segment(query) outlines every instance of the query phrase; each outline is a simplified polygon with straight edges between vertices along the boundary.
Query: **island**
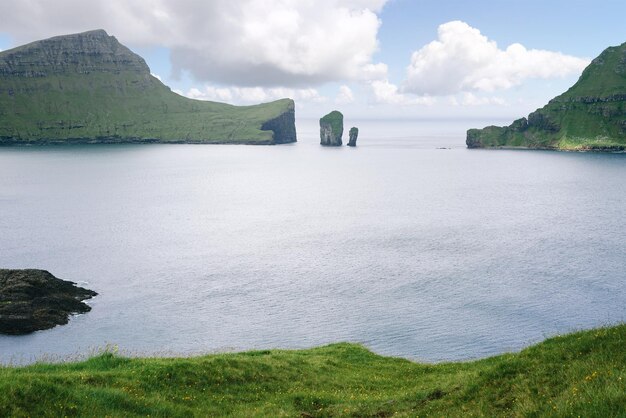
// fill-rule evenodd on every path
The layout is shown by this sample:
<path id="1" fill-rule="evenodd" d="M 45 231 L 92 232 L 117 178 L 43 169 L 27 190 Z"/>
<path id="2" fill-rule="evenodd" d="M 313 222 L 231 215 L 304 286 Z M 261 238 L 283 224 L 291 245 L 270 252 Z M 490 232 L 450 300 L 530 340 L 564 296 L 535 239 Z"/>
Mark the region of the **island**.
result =
<path id="1" fill-rule="evenodd" d="M 173 92 L 153 75 L 145 61 L 103 30 L 87 32 L 50 38 L 0 52 L 0 145 L 28 145 L 84 143 L 190 143 L 279 144 L 296 142 L 295 115 L 294 100 L 287 99 L 251 106 L 235 106 L 222 103 L 189 99 Z"/>
<path id="2" fill-rule="evenodd" d="M 584 151 L 626 151 L 626 42 L 618 46 L 607 48 L 585 69 L 577 82 L 568 90 L 528 116 L 517 120 L 507 127 L 490 126 L 483 129 L 471 129 L 467 131 L 466 144 L 468 148 L 521 148 Z"/>
<path id="3" fill-rule="evenodd" d="M 0 269 L 0 334 L 20 335 L 51 328 L 68 323 L 70 315 L 89 312 L 92 308 L 82 301 L 97 296 L 96 292 L 77 286 L 72 282 L 59 279 L 47 271 L 34 269 L 15 270 L 11 269 Z"/>

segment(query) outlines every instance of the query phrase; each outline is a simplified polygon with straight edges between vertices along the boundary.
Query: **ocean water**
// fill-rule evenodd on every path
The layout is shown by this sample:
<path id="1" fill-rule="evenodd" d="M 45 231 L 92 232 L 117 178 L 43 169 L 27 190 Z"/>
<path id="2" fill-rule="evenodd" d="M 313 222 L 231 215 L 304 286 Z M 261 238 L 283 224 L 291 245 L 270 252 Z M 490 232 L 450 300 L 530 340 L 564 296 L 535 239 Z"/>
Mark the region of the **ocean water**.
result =
<path id="1" fill-rule="evenodd" d="M 0 266 L 4 268 L 42 268 L 99 292 L 88 314 L 73 317 L 68 325 L 23 336 L 0 336 L 0 362 L 18 364 L 43 359 L 67 359 L 90 354 L 110 344 L 129 355 L 180 355 L 267 348 L 303 348 L 341 341 L 358 342 L 382 354 L 429 362 L 477 358 L 518 349 L 557 334 L 626 320 L 626 154 L 567 153 L 539 151 L 467 150 L 464 145 L 464 129 L 485 125 L 479 121 L 353 121 L 361 129 L 357 148 L 321 148 L 315 120 L 298 122 L 299 143 L 285 146 L 112 145 L 0 148 Z"/>

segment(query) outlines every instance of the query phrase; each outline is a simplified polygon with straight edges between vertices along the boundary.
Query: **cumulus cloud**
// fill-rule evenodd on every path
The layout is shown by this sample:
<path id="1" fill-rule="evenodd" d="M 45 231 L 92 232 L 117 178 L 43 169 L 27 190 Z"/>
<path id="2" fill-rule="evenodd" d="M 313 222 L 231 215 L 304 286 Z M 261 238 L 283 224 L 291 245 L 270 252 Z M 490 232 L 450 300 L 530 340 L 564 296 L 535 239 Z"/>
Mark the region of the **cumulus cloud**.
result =
<path id="1" fill-rule="evenodd" d="M 370 87 L 375 103 L 379 104 L 400 105 L 404 106 L 415 105 L 431 105 L 435 103 L 436 99 L 430 96 L 422 96 L 416 97 L 412 95 L 408 95 L 401 92 L 398 86 L 390 82 L 386 79 L 382 80 L 375 80 L 370 83 Z"/>
<path id="2" fill-rule="evenodd" d="M 461 92 L 483 91 L 488 92 L 509 88 L 521 84 L 524 80 L 532 78 L 551 78 L 562 77 L 580 72 L 588 65 L 589 60 L 545 50 L 529 49 L 518 43 L 513 44 L 504 49 L 499 49 L 495 41 L 490 40 L 477 29 L 461 21 L 452 21 L 439 26 L 437 40 L 431 42 L 412 54 L 411 62 L 407 70 L 407 77 L 401 89 L 405 92 L 420 94 L 445 95 Z"/>
<path id="3" fill-rule="evenodd" d="M 354 102 L 354 96 L 352 91 L 349 86 L 343 85 L 339 87 L 339 92 L 335 98 L 335 102 L 339 104 L 349 104 Z"/>
<path id="4" fill-rule="evenodd" d="M 286 97 L 290 97 L 297 101 L 310 102 L 323 102 L 328 99 L 323 96 L 315 89 L 311 88 L 297 89 L 280 87 L 276 88 L 248 87 L 218 87 L 207 85 L 201 89 L 191 88 L 186 94 L 176 90 L 177 93 L 193 99 L 224 102 L 235 104 L 246 104 L 273 101 Z"/>
<path id="5" fill-rule="evenodd" d="M 378 47 L 377 35 L 380 24 L 377 14 L 388 0 L 137 0 L 130 2 L 126 0 L 30 0 L 0 2 L 0 30 L 8 32 L 20 42 L 60 34 L 103 28 L 124 42 L 142 46 L 160 45 L 170 48 L 174 72 L 187 71 L 198 80 L 225 85 L 256 86 L 307 86 L 328 81 L 368 79 L 379 76 L 383 68 L 371 60 Z"/>

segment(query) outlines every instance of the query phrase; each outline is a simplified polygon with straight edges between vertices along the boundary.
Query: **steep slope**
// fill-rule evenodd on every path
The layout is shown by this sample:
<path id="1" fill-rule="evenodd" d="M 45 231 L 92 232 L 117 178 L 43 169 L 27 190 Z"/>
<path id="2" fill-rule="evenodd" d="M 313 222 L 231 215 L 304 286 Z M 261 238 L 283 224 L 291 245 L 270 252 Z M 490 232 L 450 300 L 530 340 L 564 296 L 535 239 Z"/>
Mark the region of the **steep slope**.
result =
<path id="1" fill-rule="evenodd" d="M 563 94 L 553 99 L 545 106 L 532 113 L 528 117 L 516 120 L 509 127 L 500 127 L 490 126 L 483 129 L 468 129 L 466 143 L 469 148 L 492 147 L 522 147 L 546 149 L 581 150 L 622 151 L 626 149 L 626 43 L 619 46 L 607 48 L 585 69 L 576 84 Z"/>
<path id="2" fill-rule="evenodd" d="M 288 99 L 252 106 L 238 106 L 188 99 L 174 93 L 152 75 L 145 61 L 102 30 L 57 37 L 35 42 L 0 53 L 0 144 L 152 142 L 235 143 L 266 144 L 295 142 L 294 101 Z"/>

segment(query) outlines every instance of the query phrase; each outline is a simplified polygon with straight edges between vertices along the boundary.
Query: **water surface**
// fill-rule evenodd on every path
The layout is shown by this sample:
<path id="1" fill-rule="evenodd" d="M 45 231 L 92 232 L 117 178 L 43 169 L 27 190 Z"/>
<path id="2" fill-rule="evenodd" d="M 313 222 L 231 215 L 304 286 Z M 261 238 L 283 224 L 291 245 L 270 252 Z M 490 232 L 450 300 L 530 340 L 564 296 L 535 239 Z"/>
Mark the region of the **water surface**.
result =
<path id="1" fill-rule="evenodd" d="M 464 130 L 481 122 L 454 123 L 443 121 L 355 121 L 361 132 L 357 148 L 320 148 L 315 121 L 298 121 L 299 143 L 282 146 L 123 145 L 26 148 L 0 148 L 0 266 L 7 268 L 43 268 L 64 279 L 75 281 L 99 292 L 89 314 L 73 317 L 68 325 L 19 337 L 0 336 L 0 362 L 22 362 L 87 353 L 108 343 L 133 354 L 183 354 L 258 348 L 302 348 L 340 341 L 360 342 L 379 353 L 426 361 L 469 359 L 515 350 L 557 333 L 623 321 L 626 316 L 626 244 L 626 156 L 613 154 L 470 150 L 464 148 Z"/>

